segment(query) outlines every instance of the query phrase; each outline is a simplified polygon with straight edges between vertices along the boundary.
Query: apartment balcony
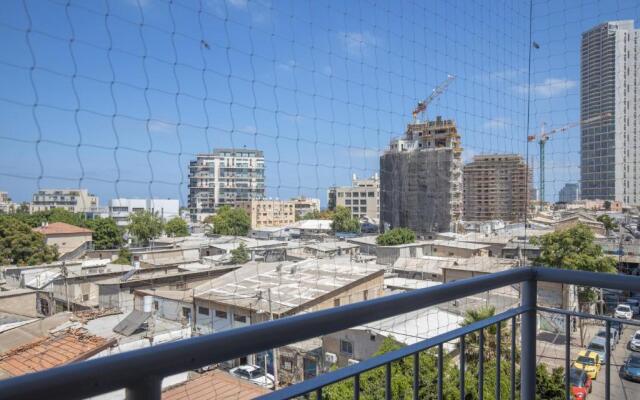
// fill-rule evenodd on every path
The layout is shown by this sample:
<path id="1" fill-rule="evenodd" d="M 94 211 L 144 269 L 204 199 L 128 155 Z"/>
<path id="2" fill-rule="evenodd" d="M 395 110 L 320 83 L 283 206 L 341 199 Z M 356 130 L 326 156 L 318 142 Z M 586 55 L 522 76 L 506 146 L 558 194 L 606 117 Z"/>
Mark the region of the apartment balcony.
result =
<path id="1" fill-rule="evenodd" d="M 615 290 L 636 291 L 640 290 L 640 277 L 636 277 L 544 268 L 524 267 L 484 275 L 319 311 L 276 320 L 82 362 L 25 375 L 0 382 L 0 399 L 67 399 L 94 396 L 125 388 L 127 399 L 161 399 L 161 379 L 174 374 L 254 354 L 346 329 L 501 288 L 515 288 L 519 294 L 519 302 L 514 306 L 490 317 L 407 346 L 263 395 L 260 399 L 321 398 L 326 387 L 341 381 L 350 381 L 353 392 L 345 398 L 359 399 L 361 392 L 360 379 L 364 373 L 380 367 L 385 371 L 379 385 L 387 400 L 392 398 L 392 363 L 408 359 L 413 368 L 413 399 L 419 399 L 419 390 L 427 385 L 441 398 L 443 394 L 443 349 L 445 343 L 456 341 L 458 353 L 465 354 L 456 364 L 459 374 L 455 383 L 461 399 L 470 391 L 465 372 L 469 364 L 465 338 L 479 332 L 477 388 L 471 389 L 482 394 L 485 381 L 485 340 L 490 328 L 497 325 L 495 343 L 506 343 L 499 336 L 509 331 L 507 348 L 493 345 L 492 354 L 506 366 L 495 371 L 494 381 L 508 383 L 511 398 L 534 399 L 536 391 L 537 337 L 537 321 L 539 313 L 559 315 L 564 327 L 564 355 L 565 372 L 570 369 L 571 319 L 575 317 L 599 320 L 605 325 L 607 349 L 613 340 L 611 324 L 620 322 L 626 325 L 640 325 L 640 321 L 628 320 L 545 307 L 538 303 L 538 282 L 562 283 Z M 437 376 L 437 382 L 420 382 L 420 354 L 429 350 L 438 359 L 433 371 Z M 609 399 L 611 395 L 613 367 L 608 350 L 597 380 L 604 383 L 604 398 Z M 564 397 L 571 400 L 570 383 L 565 378 Z"/>

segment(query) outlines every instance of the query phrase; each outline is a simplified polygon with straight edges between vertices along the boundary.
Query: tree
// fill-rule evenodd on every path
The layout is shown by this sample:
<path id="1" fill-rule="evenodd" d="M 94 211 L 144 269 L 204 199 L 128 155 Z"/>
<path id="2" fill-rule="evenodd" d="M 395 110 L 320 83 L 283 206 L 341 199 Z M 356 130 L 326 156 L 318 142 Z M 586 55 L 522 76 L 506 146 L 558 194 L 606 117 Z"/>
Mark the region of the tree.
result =
<path id="1" fill-rule="evenodd" d="M 298 219 L 303 220 L 304 220 L 327 219 L 325 220 L 333 219 L 334 214 L 333 210 L 326 209 L 321 211 L 315 210 L 311 211 L 305 214 L 301 217 Z"/>
<path id="2" fill-rule="evenodd" d="M 232 254 L 231 263 L 234 264 L 242 264 L 248 262 L 250 258 L 249 252 L 244 242 L 240 242 L 239 246 L 236 248 L 231 250 L 231 256 Z"/>
<path id="3" fill-rule="evenodd" d="M 334 232 L 353 232 L 355 233 L 360 231 L 360 224 L 357 218 L 352 217 L 350 210 L 348 208 L 341 206 L 337 206 L 333 215 L 331 227 Z"/>
<path id="4" fill-rule="evenodd" d="M 121 248 L 119 252 L 118 257 L 113 263 L 116 264 L 127 265 L 131 265 L 132 257 L 132 255 L 130 251 L 126 248 Z"/>
<path id="5" fill-rule="evenodd" d="M 617 224 L 614 219 L 612 219 L 609 215 L 605 214 L 604 214 L 597 217 L 597 220 L 603 224 L 606 231 L 607 235 L 612 231 L 616 229 L 618 225 Z"/>
<path id="6" fill-rule="evenodd" d="M 172 237 L 182 237 L 189 236 L 189 229 L 187 223 L 180 217 L 176 216 L 167 222 L 164 227 L 166 235 Z"/>
<path id="7" fill-rule="evenodd" d="M 12 264 L 23 265 L 32 265 L 51 262 L 57 260 L 58 256 L 57 247 L 46 245 L 43 234 L 33 231 L 31 227 L 15 218 L 3 215 L 0 219 L 0 265 Z"/>
<path id="8" fill-rule="evenodd" d="M 123 232 L 117 225 L 113 218 L 101 218 L 99 217 L 95 219 L 87 221 L 87 227 L 93 231 L 93 240 L 94 248 L 98 250 L 113 249 L 120 247 L 123 243 Z"/>
<path id="9" fill-rule="evenodd" d="M 211 232 L 220 235 L 245 236 L 247 235 L 251 227 L 251 220 L 248 214 L 244 209 L 238 208 L 233 208 L 225 205 L 220 207 L 215 215 L 210 218 L 212 225 Z"/>
<path id="10" fill-rule="evenodd" d="M 555 400 L 562 400 L 565 398 L 564 387 L 564 368 L 561 367 L 552 369 L 550 374 L 545 364 L 537 364 L 536 369 L 536 398 Z"/>
<path id="11" fill-rule="evenodd" d="M 416 237 L 414 232 L 410 229 L 406 228 L 394 228 L 380 235 L 376 239 L 376 244 L 383 246 L 391 246 L 395 245 L 411 243 L 415 242 Z"/>
<path id="12" fill-rule="evenodd" d="M 140 211 L 131 214 L 129 219 L 130 221 L 128 228 L 129 232 L 135 237 L 138 243 L 147 246 L 151 240 L 160 236 L 163 230 L 163 224 L 161 218 L 155 213 L 144 211 Z"/>
<path id="13" fill-rule="evenodd" d="M 612 205 L 610 201 L 609 200 L 605 200 L 603 204 L 604 208 L 606 211 L 610 211 L 611 209 L 611 205 Z"/>
<path id="14" fill-rule="evenodd" d="M 470 325 L 476 322 L 484 320 L 495 315 L 495 306 L 486 306 L 475 309 L 470 309 L 465 312 L 464 318 L 460 325 L 465 326 Z M 491 325 L 484 329 L 484 353 L 485 360 L 491 360 L 496 358 L 497 340 L 497 325 Z M 466 335 L 466 343 L 468 358 L 474 360 L 478 360 L 480 347 L 479 338 L 480 333 L 476 331 Z M 503 359 L 510 359 L 511 355 L 510 340 L 511 330 L 506 322 L 501 322 L 501 351 Z M 516 353 L 516 359 L 518 358 Z"/>

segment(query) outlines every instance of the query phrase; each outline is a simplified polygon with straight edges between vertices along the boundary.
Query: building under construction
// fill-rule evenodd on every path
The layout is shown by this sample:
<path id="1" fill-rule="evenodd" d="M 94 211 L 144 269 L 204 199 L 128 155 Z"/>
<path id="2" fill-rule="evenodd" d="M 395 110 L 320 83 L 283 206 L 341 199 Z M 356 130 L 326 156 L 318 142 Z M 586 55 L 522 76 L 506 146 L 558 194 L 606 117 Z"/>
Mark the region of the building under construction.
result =
<path id="1" fill-rule="evenodd" d="M 385 228 L 408 227 L 421 236 L 434 232 L 456 231 L 462 212 L 462 164 L 460 138 L 454 121 L 437 117 L 435 121 L 415 122 L 408 125 L 406 133 L 403 137 L 392 140 L 390 147 L 380 158 L 381 223 Z"/>
<path id="2" fill-rule="evenodd" d="M 520 221 L 524 219 L 528 205 L 528 195 L 531 191 L 532 174 L 528 166 L 520 155 L 512 154 L 476 155 L 472 162 L 464 166 L 463 180 L 464 184 L 464 218 L 468 221 L 478 221 L 498 219 L 509 221 Z"/>

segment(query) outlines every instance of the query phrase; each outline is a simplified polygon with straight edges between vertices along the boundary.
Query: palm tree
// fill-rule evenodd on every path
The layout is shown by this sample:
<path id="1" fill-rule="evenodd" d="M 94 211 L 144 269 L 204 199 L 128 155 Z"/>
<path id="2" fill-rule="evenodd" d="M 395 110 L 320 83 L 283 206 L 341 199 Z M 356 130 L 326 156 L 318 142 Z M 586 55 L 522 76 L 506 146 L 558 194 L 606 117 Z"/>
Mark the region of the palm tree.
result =
<path id="1" fill-rule="evenodd" d="M 495 360 L 497 347 L 496 344 L 497 323 L 488 327 L 483 329 L 484 339 L 484 346 L 483 353 L 485 361 Z M 466 326 L 486 319 L 495 315 L 495 307 L 491 306 L 486 306 L 475 309 L 466 310 L 461 326 Z M 511 355 L 511 331 L 509 321 L 504 321 L 500 324 L 501 328 L 501 360 L 510 359 Z M 480 344 L 480 332 L 476 331 L 465 336 L 465 343 L 467 351 L 467 358 L 471 360 L 476 360 L 479 358 Z"/>

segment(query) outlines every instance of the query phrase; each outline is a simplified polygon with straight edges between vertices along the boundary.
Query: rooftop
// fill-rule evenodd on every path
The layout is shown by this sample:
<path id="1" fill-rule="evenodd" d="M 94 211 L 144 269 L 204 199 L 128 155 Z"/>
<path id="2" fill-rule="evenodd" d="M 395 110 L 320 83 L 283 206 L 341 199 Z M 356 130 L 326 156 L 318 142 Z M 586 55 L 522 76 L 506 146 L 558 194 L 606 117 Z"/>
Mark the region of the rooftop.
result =
<path id="1" fill-rule="evenodd" d="M 92 233 L 93 231 L 89 229 L 79 227 L 69 224 L 61 222 L 52 223 L 39 227 L 32 229 L 35 231 L 47 235 L 73 234 L 83 234 Z"/>
<path id="2" fill-rule="evenodd" d="M 248 263 L 236 270 L 195 288 L 195 298 L 229 304 L 248 309 L 265 311 L 269 309 L 269 303 L 267 299 L 268 290 L 271 291 L 273 313 L 282 314 L 366 277 L 376 274 L 382 274 L 380 267 L 374 264 L 359 263 L 353 262 L 347 257 L 337 257 L 329 259 L 309 259 L 297 262 Z"/>
<path id="3" fill-rule="evenodd" d="M 0 357 L 0 378 L 7 378 L 13 376 L 17 376 L 54 367 L 89 358 L 108 346 L 112 343 L 104 338 L 88 334 L 86 330 L 80 329 L 71 329 L 46 337 L 45 337 L 11 350 Z"/>
<path id="4" fill-rule="evenodd" d="M 169 389 L 162 394 L 162 400 L 221 400 L 225 399 L 244 400 L 248 400 L 270 392 L 268 389 L 234 377 L 228 373 L 220 370 L 216 370 L 202 375 L 181 385 Z"/>

